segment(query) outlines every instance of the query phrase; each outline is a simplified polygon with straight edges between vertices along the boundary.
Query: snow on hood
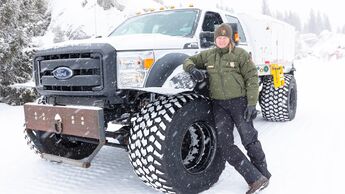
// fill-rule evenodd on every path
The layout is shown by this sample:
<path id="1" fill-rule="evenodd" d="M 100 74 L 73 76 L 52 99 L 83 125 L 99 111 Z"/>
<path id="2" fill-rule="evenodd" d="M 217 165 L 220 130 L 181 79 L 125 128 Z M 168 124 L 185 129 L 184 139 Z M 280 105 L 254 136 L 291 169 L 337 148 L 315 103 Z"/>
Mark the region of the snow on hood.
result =
<path id="1" fill-rule="evenodd" d="M 64 47 L 73 46 L 84 45 L 89 45 L 93 43 L 107 43 L 113 46 L 117 51 L 124 50 L 140 50 L 163 49 L 182 49 L 186 43 L 194 42 L 192 38 L 181 37 L 175 36 L 171 36 L 159 34 L 138 34 L 134 35 L 127 35 L 117 36 L 102 38 L 95 38 L 89 39 L 68 41 L 60 43 L 48 45 L 45 45 L 38 50 L 40 50 L 60 48 Z"/>

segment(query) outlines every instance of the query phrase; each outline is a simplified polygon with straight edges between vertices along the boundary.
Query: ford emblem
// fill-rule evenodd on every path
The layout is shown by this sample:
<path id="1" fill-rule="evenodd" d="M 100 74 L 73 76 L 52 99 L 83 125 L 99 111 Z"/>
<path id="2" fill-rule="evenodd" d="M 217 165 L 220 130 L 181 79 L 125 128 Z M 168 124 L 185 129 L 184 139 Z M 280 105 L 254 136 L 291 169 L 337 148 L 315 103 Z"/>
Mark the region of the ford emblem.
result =
<path id="1" fill-rule="evenodd" d="M 66 67 L 60 67 L 56 69 L 52 72 L 54 76 L 54 77 L 60 80 L 64 80 L 72 77 L 73 76 L 73 72 L 70 68 Z"/>

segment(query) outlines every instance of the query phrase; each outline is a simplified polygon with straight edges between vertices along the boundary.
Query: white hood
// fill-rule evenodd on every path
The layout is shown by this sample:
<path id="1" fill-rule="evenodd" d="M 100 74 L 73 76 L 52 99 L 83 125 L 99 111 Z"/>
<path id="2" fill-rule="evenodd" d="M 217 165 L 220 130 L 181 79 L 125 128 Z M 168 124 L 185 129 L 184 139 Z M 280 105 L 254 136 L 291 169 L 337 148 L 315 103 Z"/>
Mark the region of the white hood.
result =
<path id="1" fill-rule="evenodd" d="M 141 34 L 137 35 L 127 35 L 110 37 L 102 38 L 97 38 L 80 40 L 68 41 L 51 45 L 46 45 L 40 48 L 41 50 L 47 49 L 51 49 L 72 46 L 84 45 L 95 43 L 107 43 L 113 46 L 117 51 L 126 50 L 142 50 L 165 49 L 182 49 L 186 43 L 194 42 L 192 38 L 181 37 L 175 36 L 170 36 L 159 34 Z"/>

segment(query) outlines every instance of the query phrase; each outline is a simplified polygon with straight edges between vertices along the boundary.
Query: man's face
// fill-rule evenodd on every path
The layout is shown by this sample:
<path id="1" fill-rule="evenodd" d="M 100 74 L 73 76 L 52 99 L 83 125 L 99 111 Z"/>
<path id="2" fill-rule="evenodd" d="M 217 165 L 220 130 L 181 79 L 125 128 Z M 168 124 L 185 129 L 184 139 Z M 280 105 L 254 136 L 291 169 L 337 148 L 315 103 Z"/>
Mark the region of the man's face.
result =
<path id="1" fill-rule="evenodd" d="M 224 48 L 228 46 L 230 41 L 229 37 L 225 36 L 218 36 L 216 39 L 216 46 L 219 48 Z"/>

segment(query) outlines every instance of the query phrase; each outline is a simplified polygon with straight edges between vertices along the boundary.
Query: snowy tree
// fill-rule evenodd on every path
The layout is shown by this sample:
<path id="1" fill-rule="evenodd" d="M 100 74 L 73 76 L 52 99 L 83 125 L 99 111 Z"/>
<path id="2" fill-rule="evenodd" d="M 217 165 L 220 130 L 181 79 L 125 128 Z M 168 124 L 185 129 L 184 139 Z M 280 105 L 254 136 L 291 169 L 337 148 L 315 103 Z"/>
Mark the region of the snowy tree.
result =
<path id="1" fill-rule="evenodd" d="M 50 21 L 50 15 L 47 11 L 47 4 L 45 0 L 1 0 L 0 9 L 0 84 L 0 95 L 4 95 L 5 87 L 14 83 L 21 83 L 26 81 L 31 78 L 32 70 L 32 58 L 34 51 L 30 46 L 31 38 L 34 36 L 39 36 L 43 34 Z"/>
<path id="2" fill-rule="evenodd" d="M 282 13 L 278 11 L 274 15 L 274 17 L 280 20 L 285 21 L 285 22 L 290 24 L 290 25 L 294 26 L 297 31 L 301 31 L 301 20 L 299 16 L 296 12 L 290 11 L 283 13 Z"/>
<path id="3" fill-rule="evenodd" d="M 297 31 L 301 31 L 302 29 L 301 19 L 300 19 L 299 15 L 295 12 L 290 11 L 288 16 L 287 21 L 289 23 L 295 27 Z"/>
<path id="4" fill-rule="evenodd" d="M 306 26 L 306 32 L 315 33 L 317 33 L 318 30 L 316 29 L 318 28 L 317 25 L 318 25 L 317 22 L 316 16 L 313 9 L 310 12 L 309 18 L 308 22 Z"/>
<path id="5" fill-rule="evenodd" d="M 277 11 L 274 15 L 273 13 L 273 17 L 277 18 L 277 19 L 285 22 L 295 27 L 296 30 L 300 32 L 302 28 L 301 20 L 299 16 L 296 12 L 290 11 L 288 11 L 284 13 Z"/>
<path id="6" fill-rule="evenodd" d="M 309 19 L 306 25 L 305 26 L 304 31 L 308 33 L 313 33 L 318 34 L 324 30 L 328 30 L 330 31 L 332 30 L 329 18 L 326 14 L 323 14 L 319 11 L 315 14 L 314 10 L 311 10 L 310 13 Z"/>
<path id="7" fill-rule="evenodd" d="M 116 0 L 97 0 L 98 5 L 99 5 L 105 9 L 103 10 L 107 10 L 113 8 L 111 7 L 115 7 L 117 10 L 122 11 L 125 9 L 125 6 L 121 4 Z"/>
<path id="8" fill-rule="evenodd" d="M 45 1 L 41 0 L 24 0 L 20 1 L 11 0 L 5 1 L 0 5 L 0 48 L 2 55 L 0 55 L 0 62 L 1 66 L 0 77 L 0 85 L 8 85 L 17 82 L 23 82 L 31 77 L 31 64 L 30 59 L 33 52 L 28 50 L 31 37 L 36 36 L 43 35 L 44 31 L 47 27 L 49 23 L 49 15 L 46 14 L 47 6 Z"/>
<path id="9" fill-rule="evenodd" d="M 324 29 L 331 31 L 332 31 L 331 23 L 330 22 L 329 17 L 325 14 L 323 14 L 323 19 Z"/>
<path id="10" fill-rule="evenodd" d="M 267 1 L 268 0 L 263 0 L 262 3 L 262 14 L 270 16 L 272 15 L 268 4 Z"/>
<path id="11" fill-rule="evenodd" d="M 315 30 L 316 35 L 317 34 L 321 34 L 320 33 L 324 28 L 323 18 L 322 17 L 320 11 L 318 11 L 316 15 L 316 23 L 317 23 L 315 27 L 316 32 Z"/>

